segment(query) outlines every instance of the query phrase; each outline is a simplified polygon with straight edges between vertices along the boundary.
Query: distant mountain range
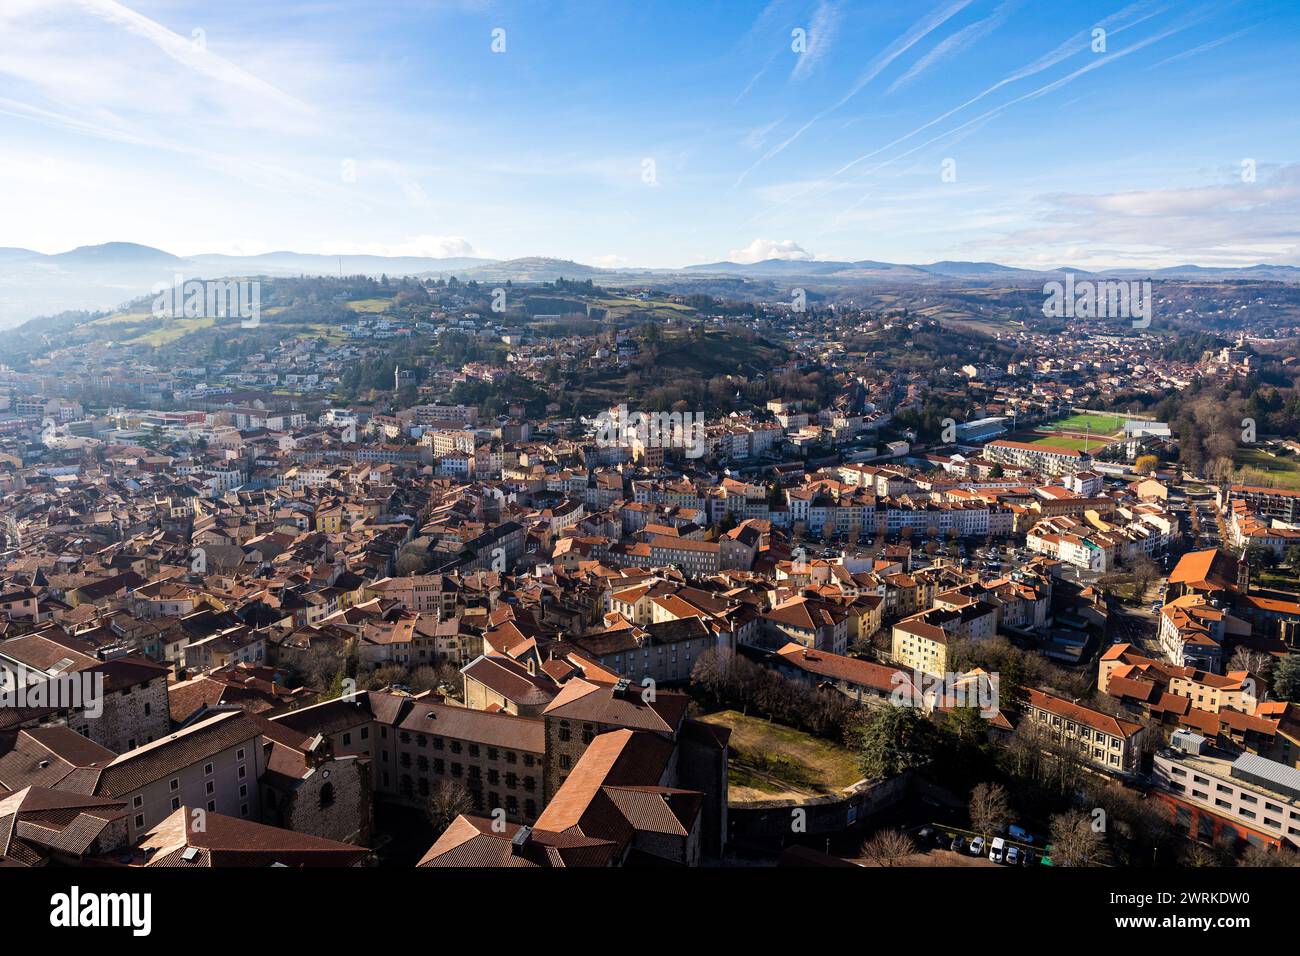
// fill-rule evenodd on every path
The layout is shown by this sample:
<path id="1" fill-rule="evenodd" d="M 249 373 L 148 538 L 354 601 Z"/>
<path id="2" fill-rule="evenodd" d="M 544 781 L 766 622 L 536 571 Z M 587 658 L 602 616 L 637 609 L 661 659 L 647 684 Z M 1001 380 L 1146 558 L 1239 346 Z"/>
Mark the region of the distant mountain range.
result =
<path id="1" fill-rule="evenodd" d="M 155 248 L 132 243 L 112 242 L 49 255 L 22 248 L 0 248 L 0 328 L 10 327 L 32 317 L 70 310 L 108 310 L 149 293 L 158 282 L 171 283 L 178 274 L 187 279 L 254 276 L 347 275 L 446 277 L 492 281 L 538 282 L 566 278 L 622 286 L 668 278 L 687 280 L 719 277 L 770 282 L 810 281 L 831 285 L 945 284 L 1014 285 L 1041 283 L 1063 273 L 1124 278 L 1179 279 L 1211 281 L 1236 279 L 1300 282 L 1300 267 L 1261 265 L 1227 270 L 1189 265 L 1154 270 L 1116 269 L 1100 273 L 1082 269 L 1028 270 L 987 262 L 944 261 L 927 264 L 896 264 L 870 260 L 844 261 L 775 259 L 747 264 L 724 261 L 675 269 L 603 269 L 566 260 L 542 257 L 511 259 L 403 257 L 304 254 L 286 251 L 250 256 L 208 254 L 182 257 Z"/>
<path id="2" fill-rule="evenodd" d="M 1093 277 L 1208 280 L 1250 279 L 1267 281 L 1300 282 L 1300 267 L 1285 265 L 1259 265 L 1237 268 L 1216 268 L 1187 265 L 1155 269 L 1118 268 L 1101 271 L 1065 266 L 1044 270 L 1017 268 L 990 262 L 944 261 L 927 264 L 898 264 L 867 260 L 849 262 L 822 260 L 788 260 L 772 259 L 752 264 L 744 264 L 726 261 L 685 267 L 682 271 L 689 273 L 776 278 L 815 277 L 840 281 L 913 281 L 918 283 L 953 280 L 985 283 L 1033 281 L 1039 282 L 1068 273 Z"/>

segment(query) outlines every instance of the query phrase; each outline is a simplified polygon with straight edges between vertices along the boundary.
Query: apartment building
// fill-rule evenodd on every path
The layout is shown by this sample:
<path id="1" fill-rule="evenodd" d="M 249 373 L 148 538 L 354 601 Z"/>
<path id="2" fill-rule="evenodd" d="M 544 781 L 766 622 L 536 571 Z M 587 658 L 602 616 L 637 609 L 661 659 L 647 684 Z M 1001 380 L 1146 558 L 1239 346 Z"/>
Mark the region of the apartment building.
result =
<path id="1" fill-rule="evenodd" d="M 1116 717 L 1035 689 L 1029 689 L 1025 718 L 1058 744 L 1072 745 L 1087 763 L 1098 770 L 1117 775 L 1129 775 L 1137 772 L 1140 766 L 1141 752 L 1145 730 L 1141 724 Z"/>
<path id="2" fill-rule="evenodd" d="M 1025 443 L 1007 439 L 997 439 L 983 446 L 983 454 L 985 458 L 996 463 L 1032 470 L 1050 476 L 1073 474 L 1091 469 L 1092 457 L 1078 450 L 1049 445 Z"/>
<path id="3" fill-rule="evenodd" d="M 984 537 L 991 532 L 990 509 L 987 505 L 971 502 L 931 501 L 921 502 L 901 502 L 887 501 L 879 502 L 864 526 L 870 531 L 881 531 L 896 536 L 906 530 L 913 534 L 971 537 Z"/>
<path id="4" fill-rule="evenodd" d="M 1175 665 L 1198 668 L 1217 674 L 1223 673 L 1227 653 L 1225 641 L 1232 636 L 1247 637 L 1252 633 L 1250 624 L 1237 618 L 1221 605 L 1218 595 L 1208 598 L 1192 593 L 1171 600 L 1160 609 L 1158 639 L 1164 658 Z"/>
<path id="5" fill-rule="evenodd" d="M 1232 499 L 1225 515 L 1225 538 L 1235 547 L 1243 549 L 1262 548 L 1269 550 L 1278 558 L 1282 558 L 1290 547 L 1300 544 L 1300 528 L 1286 526 L 1284 521 L 1257 514 L 1251 510 L 1248 502 L 1240 499 Z"/>
<path id="6" fill-rule="evenodd" d="M 81 789 L 95 796 L 114 798 L 126 802 L 130 840 L 134 841 L 185 805 L 257 822 L 261 816 L 259 781 L 266 767 L 261 729 L 254 719 L 241 711 L 220 713 L 175 733 L 117 756 L 105 766 L 93 772 L 89 784 L 81 777 L 60 782 L 60 789 Z"/>
<path id="7" fill-rule="evenodd" d="M 1142 656 L 1130 643 L 1110 646 L 1100 658 L 1098 668 L 1098 689 L 1116 698 L 1144 704 L 1148 711 L 1160 712 L 1172 709 L 1182 716 L 1188 711 L 1179 702 L 1185 702 L 1188 707 L 1216 714 L 1223 710 L 1233 710 L 1248 714 L 1254 712 L 1259 703 L 1256 681 L 1246 670 L 1223 675 L 1192 667 L 1176 665 Z"/>
<path id="8" fill-rule="evenodd" d="M 1154 755 L 1152 777 L 1172 809 L 1176 827 L 1201 842 L 1221 843 L 1225 834 L 1249 844 L 1285 845 L 1300 850 L 1300 770 L 1251 753 L 1231 758 L 1203 748 L 1203 739 L 1189 733 L 1175 740 L 1177 747 Z"/>
<path id="9" fill-rule="evenodd" d="M 630 679 L 637 685 L 648 679 L 656 683 L 680 683 L 687 680 L 699 655 L 719 646 L 719 639 L 700 616 L 686 616 L 638 625 L 630 625 L 589 635 L 569 639 L 579 653 L 606 669 Z"/>
<path id="10" fill-rule="evenodd" d="M 687 577 L 697 578 L 716 573 L 722 569 L 720 543 L 701 541 L 663 535 L 652 535 L 648 543 L 651 561 L 654 567 L 671 566 L 679 568 Z"/>
<path id="11" fill-rule="evenodd" d="M 1220 508 L 1225 508 L 1228 501 L 1244 501 L 1250 510 L 1262 516 L 1292 525 L 1300 523 L 1300 491 L 1287 489 L 1239 485 L 1231 485 L 1225 498 L 1221 491 L 1216 494 Z"/>
<path id="12" fill-rule="evenodd" d="M 765 646 L 776 648 L 792 642 L 814 649 L 844 655 L 848 650 L 850 614 L 842 606 L 810 596 L 798 596 L 786 600 L 760 615 L 762 622 L 761 633 Z"/>
<path id="13" fill-rule="evenodd" d="M 913 615 L 895 623 L 891 633 L 891 658 L 897 666 L 933 675 L 942 675 L 951 671 L 949 650 L 952 645 L 961 640 L 983 640 L 996 634 L 997 620 L 997 608 L 982 601 L 965 599 L 963 603 L 932 608 Z"/>
<path id="14" fill-rule="evenodd" d="M 396 601 L 401 607 L 409 611 L 434 614 L 440 617 L 450 617 L 454 615 L 460 590 L 455 581 L 442 574 L 428 574 L 383 578 L 367 585 L 363 589 L 366 598 L 378 598 Z"/>

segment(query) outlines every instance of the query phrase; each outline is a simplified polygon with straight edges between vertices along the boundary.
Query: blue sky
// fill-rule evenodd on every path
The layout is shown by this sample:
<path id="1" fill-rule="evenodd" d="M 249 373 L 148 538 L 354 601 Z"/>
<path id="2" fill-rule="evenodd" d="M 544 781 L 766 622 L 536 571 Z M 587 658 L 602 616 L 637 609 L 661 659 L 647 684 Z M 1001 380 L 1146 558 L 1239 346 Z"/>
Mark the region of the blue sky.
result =
<path id="1" fill-rule="evenodd" d="M 979 258 L 1032 267 L 1300 263 L 1300 5 L 1290 0 L 1104 3 L 1034 0 L 926 0 L 919 2 L 672 0 L 561 2 L 269 0 L 5 0 L 0 6 L 0 244 L 52 252 L 99 241 L 135 241 L 182 254 L 300 252 L 561 257 L 598 265 L 673 266 L 724 259 L 755 261 L 772 256 L 917 262 Z"/>

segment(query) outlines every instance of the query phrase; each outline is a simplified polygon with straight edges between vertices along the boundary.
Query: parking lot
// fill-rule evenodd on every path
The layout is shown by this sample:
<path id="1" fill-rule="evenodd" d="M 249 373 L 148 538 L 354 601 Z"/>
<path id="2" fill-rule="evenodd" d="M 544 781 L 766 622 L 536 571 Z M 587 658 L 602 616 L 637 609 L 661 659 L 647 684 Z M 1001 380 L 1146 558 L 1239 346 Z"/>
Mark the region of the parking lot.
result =
<path id="1" fill-rule="evenodd" d="M 971 864 L 953 861 L 953 857 L 966 858 L 973 864 L 978 859 L 990 866 L 1004 866 L 1009 864 L 995 862 L 988 857 L 993 839 L 964 828 L 931 824 L 913 829 L 909 834 L 918 846 L 919 854 L 931 858 L 930 862 L 918 865 L 950 866 Z M 1015 847 L 1019 859 L 1015 866 L 1032 866 L 1043 865 L 1043 847 L 1037 841 L 1033 843 L 1017 841 L 1002 835 L 1004 850 Z M 982 840 L 980 853 L 971 853 L 971 845 L 978 840 Z"/>

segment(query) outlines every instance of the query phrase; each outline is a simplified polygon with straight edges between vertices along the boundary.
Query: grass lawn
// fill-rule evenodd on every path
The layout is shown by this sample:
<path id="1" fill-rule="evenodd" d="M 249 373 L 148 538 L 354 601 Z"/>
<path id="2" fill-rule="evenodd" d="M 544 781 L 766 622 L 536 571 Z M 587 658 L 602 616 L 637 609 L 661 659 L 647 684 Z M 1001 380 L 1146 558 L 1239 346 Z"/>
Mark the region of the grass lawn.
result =
<path id="1" fill-rule="evenodd" d="M 150 321 L 154 318 L 151 312 L 130 312 L 128 313 L 119 313 L 93 320 L 85 325 L 92 326 L 99 326 L 119 324 L 130 324 Z"/>
<path id="2" fill-rule="evenodd" d="M 707 722 L 731 728 L 729 778 L 730 800 L 736 802 L 837 793 L 862 778 L 854 754 L 843 746 L 761 718 L 743 715 L 736 711 L 728 710 L 700 717 Z"/>
<path id="3" fill-rule="evenodd" d="M 1292 457 L 1274 457 L 1262 449 L 1256 448 L 1241 448 L 1233 460 L 1238 470 L 1238 482 L 1245 484 L 1261 484 L 1265 486 L 1296 490 L 1300 490 L 1300 461 Z"/>
<path id="4" fill-rule="evenodd" d="M 346 303 L 347 308 L 359 313 L 383 313 L 392 303 L 392 299 L 376 298 L 352 300 Z"/>
<path id="5" fill-rule="evenodd" d="M 1300 589 L 1300 572 L 1295 571 L 1283 565 L 1275 568 L 1262 570 L 1256 574 L 1255 579 L 1260 587 L 1269 588 L 1291 592 L 1295 592 Z"/>
<path id="6" fill-rule="evenodd" d="M 1112 435 L 1122 432 L 1126 418 L 1122 416 L 1084 413 L 1068 416 L 1040 426 L 1040 430 L 1090 432 L 1096 435 Z"/>
<path id="7" fill-rule="evenodd" d="M 129 340 L 126 344 L 140 344 L 158 347 L 179 339 L 186 335 L 212 326 L 218 320 L 214 317 L 172 319 L 164 320 L 160 327 Z M 223 319 L 238 326 L 239 319 L 235 317 Z"/>

